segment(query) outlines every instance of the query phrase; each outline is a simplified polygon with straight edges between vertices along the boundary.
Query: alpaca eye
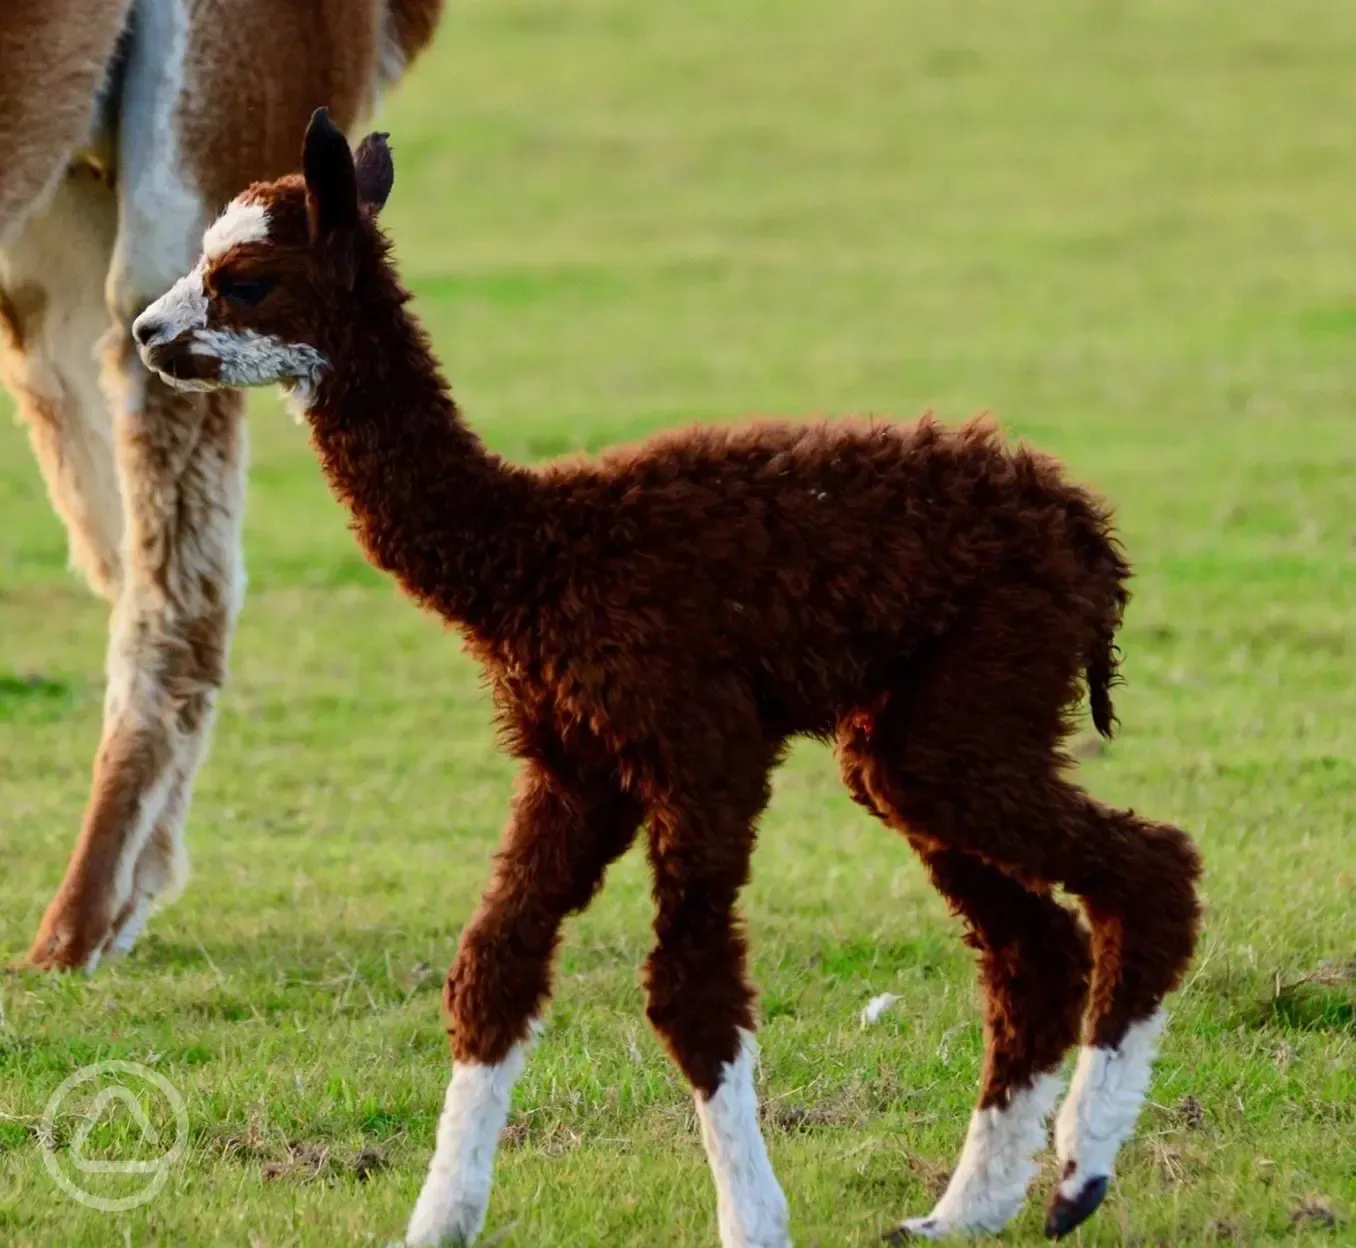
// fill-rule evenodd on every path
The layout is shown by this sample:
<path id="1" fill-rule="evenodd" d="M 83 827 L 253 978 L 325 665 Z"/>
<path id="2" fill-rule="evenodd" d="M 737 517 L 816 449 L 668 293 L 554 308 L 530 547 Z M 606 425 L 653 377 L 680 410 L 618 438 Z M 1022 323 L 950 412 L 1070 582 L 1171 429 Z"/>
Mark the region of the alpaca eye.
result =
<path id="1" fill-rule="evenodd" d="M 275 282 L 272 278 L 255 277 L 251 278 L 220 278 L 217 283 L 217 293 L 233 306 L 248 307 L 256 305 L 274 288 Z"/>

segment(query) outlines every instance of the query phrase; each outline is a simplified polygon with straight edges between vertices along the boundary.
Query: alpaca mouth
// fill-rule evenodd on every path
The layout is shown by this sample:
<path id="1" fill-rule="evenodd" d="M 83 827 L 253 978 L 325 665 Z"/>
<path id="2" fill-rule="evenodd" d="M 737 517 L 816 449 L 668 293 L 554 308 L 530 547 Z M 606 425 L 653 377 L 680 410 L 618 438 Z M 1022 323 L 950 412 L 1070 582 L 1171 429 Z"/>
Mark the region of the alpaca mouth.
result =
<path id="1" fill-rule="evenodd" d="M 173 387 L 188 390 L 207 390 L 216 388 L 220 384 L 221 362 L 212 356 L 193 353 L 186 344 L 177 342 L 142 348 L 141 354 L 145 365 Z"/>

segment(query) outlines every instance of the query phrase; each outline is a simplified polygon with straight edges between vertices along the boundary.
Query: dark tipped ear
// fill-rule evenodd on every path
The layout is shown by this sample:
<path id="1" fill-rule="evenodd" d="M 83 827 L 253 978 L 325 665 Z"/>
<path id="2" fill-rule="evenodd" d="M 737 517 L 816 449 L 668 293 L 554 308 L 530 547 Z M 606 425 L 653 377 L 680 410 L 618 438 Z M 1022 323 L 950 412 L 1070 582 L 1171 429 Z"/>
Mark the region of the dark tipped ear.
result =
<path id="1" fill-rule="evenodd" d="M 307 192 L 307 208 L 312 242 L 323 242 L 335 232 L 356 225 L 359 215 L 358 188 L 353 157 L 346 138 L 330 119 L 327 108 L 322 107 L 315 110 L 307 129 L 303 149 L 303 168 Z"/>
<path id="2" fill-rule="evenodd" d="M 359 143 L 354 156 L 355 170 L 359 200 L 362 208 L 372 214 L 378 213 L 384 205 L 392 189 L 394 174 L 393 160 L 386 133 L 371 133 Z"/>

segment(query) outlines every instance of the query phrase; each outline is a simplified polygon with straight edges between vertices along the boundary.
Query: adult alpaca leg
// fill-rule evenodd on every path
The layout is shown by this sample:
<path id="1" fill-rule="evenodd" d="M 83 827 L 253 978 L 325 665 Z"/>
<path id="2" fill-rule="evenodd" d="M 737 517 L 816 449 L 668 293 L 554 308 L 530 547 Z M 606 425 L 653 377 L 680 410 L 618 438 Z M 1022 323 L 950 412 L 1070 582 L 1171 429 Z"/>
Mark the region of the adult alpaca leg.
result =
<path id="1" fill-rule="evenodd" d="M 106 268 L 105 299 L 111 323 L 103 350 L 103 387 L 113 414 L 114 449 L 124 509 L 121 583 L 109 641 L 104 729 L 82 830 L 62 885 L 43 920 L 29 956 L 39 966 L 92 968 L 106 951 L 124 952 L 136 938 L 154 900 L 163 899 L 185 872 L 183 822 L 197 768 L 205 754 L 244 582 L 240 537 L 246 456 L 241 397 L 223 391 L 206 397 L 173 391 L 145 371 L 133 347 L 129 328 L 138 313 L 191 267 L 209 210 L 184 158 L 182 138 L 187 121 L 211 115 L 215 102 L 184 91 L 189 32 L 187 6 L 179 3 L 143 4 L 126 52 L 118 114 L 118 221 L 111 263 Z"/>
<path id="2" fill-rule="evenodd" d="M 130 0 L 6 0 L 0 7 L 0 148 L 6 159 L 0 173 L 0 247 L 7 247 L 35 212 L 41 212 L 63 177 L 71 157 L 88 138 L 97 110 L 96 97 L 107 76 L 118 38 L 125 29 Z"/>
<path id="3" fill-rule="evenodd" d="M 739 891 L 747 880 L 755 823 L 768 798 L 767 762 L 741 770 L 731 762 L 731 773 L 699 788 L 701 796 L 663 798 L 650 812 L 650 854 L 654 875 L 657 943 L 645 969 L 649 1019 L 692 1085 L 703 1140 L 717 1190 L 719 1231 L 723 1248 L 789 1248 L 787 1205 L 768 1158 L 760 1127 L 755 1082 L 754 993 L 745 975 L 745 941 L 734 909 Z"/>
<path id="4" fill-rule="evenodd" d="M 198 734 L 180 754 L 163 806 L 147 840 L 136 860 L 130 895 L 116 914 L 102 951 L 102 957 L 121 956 L 131 951 L 142 932 L 153 908 L 172 902 L 182 889 L 188 877 L 188 857 L 183 835 L 194 778 L 208 741 L 208 732 Z M 212 699 L 203 695 L 204 714 L 212 714 Z"/>
<path id="5" fill-rule="evenodd" d="M 143 617 L 146 627 L 134 633 L 144 644 L 119 653 L 110 650 L 107 712 L 111 714 L 116 694 L 113 671 L 136 673 L 148 664 L 159 673 L 164 701 L 174 712 L 164 727 L 170 755 L 163 781 L 163 799 L 148 811 L 149 831 L 136 854 L 128 888 L 119 878 L 113 921 L 95 958 L 128 953 L 139 937 L 153 908 L 173 900 L 188 877 L 188 860 L 184 832 L 194 781 L 207 751 L 215 716 L 218 691 L 225 678 L 229 644 L 243 595 L 243 569 L 239 523 L 243 511 L 246 450 L 244 425 L 239 408 L 229 403 L 218 412 L 205 413 L 206 440 L 199 448 L 198 471 L 191 471 L 180 481 L 200 506 L 190 531 L 177 533 L 174 542 L 192 544 L 173 552 L 185 571 L 200 578 L 199 596 L 180 595 L 191 600 L 173 625 L 163 620 L 156 604 Z M 111 646 L 118 646 L 120 638 L 116 631 Z M 223 588 L 219 601 L 212 588 Z"/>
<path id="6" fill-rule="evenodd" d="M 99 595 L 115 602 L 119 592 L 122 506 L 112 448 L 111 419 L 99 385 L 98 342 L 108 326 L 102 287 L 114 244 L 118 203 L 112 190 L 90 167 L 71 169 L 59 182 L 50 201 L 0 251 L 0 377 L 15 396 L 53 506 L 67 528 L 71 563 Z"/>
<path id="7" fill-rule="evenodd" d="M 229 641 L 243 591 L 239 529 L 243 506 L 246 450 L 240 396 L 224 391 L 205 396 L 174 393 L 156 379 L 139 376 L 139 399 L 115 412 L 116 448 L 126 507 L 122 594 L 115 608 L 108 657 L 104 729 L 81 833 L 61 886 L 43 919 L 29 957 L 37 966 L 92 969 L 114 941 L 123 949 L 136 932 L 153 897 L 138 896 L 138 886 L 167 885 L 173 872 L 158 870 L 157 862 L 182 862 L 181 825 L 190 786 L 211 729 L 217 692 L 224 678 Z M 128 370 L 139 367 L 129 352 L 124 355 Z"/>
<path id="8" fill-rule="evenodd" d="M 630 846 L 641 819 L 640 807 L 609 780 L 589 781 L 528 762 L 521 773 L 491 881 L 463 936 L 446 984 L 445 997 L 454 1067 L 438 1129 L 436 1150 L 407 1231 L 406 1242 L 412 1248 L 471 1243 L 481 1229 L 488 1205 L 496 1144 L 507 1117 L 512 1087 L 522 1069 L 531 1028 L 549 996 L 552 962 L 562 922 L 568 914 L 585 908 L 601 885 L 607 866 Z"/>
<path id="9" fill-rule="evenodd" d="M 116 604 L 123 588 L 121 545 L 124 523 L 109 407 L 100 385 L 97 347 L 108 326 L 104 287 L 117 233 L 117 200 L 109 184 L 90 167 L 79 166 L 66 173 L 48 205 L 29 221 L 0 257 L 0 369 L 16 396 L 55 509 L 67 525 L 72 561 L 96 591 Z M 147 906 L 126 905 L 109 931 L 105 919 L 109 903 L 100 899 L 100 881 L 90 878 L 79 889 L 67 888 L 61 909 L 49 913 L 48 941 L 34 947 L 34 960 L 46 966 L 88 965 L 115 934 L 128 945 L 144 920 Z M 171 883 L 183 854 L 173 843 L 173 829 L 156 827 L 167 843 L 137 866 L 134 893 L 148 900 Z M 182 774 L 175 782 L 164 819 L 172 824 L 187 795 Z M 117 897 L 112 878 L 103 887 Z"/>

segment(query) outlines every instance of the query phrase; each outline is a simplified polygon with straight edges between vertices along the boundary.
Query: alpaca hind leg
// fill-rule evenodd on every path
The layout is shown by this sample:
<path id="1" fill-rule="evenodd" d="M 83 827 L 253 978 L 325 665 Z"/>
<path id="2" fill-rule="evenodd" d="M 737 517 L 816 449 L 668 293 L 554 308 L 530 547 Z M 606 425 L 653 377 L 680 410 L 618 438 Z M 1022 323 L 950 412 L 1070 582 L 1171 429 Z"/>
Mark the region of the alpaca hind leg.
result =
<path id="1" fill-rule="evenodd" d="M 1038 892 L 1060 885 L 1082 903 L 1091 933 L 1093 964 L 1080 1065 L 1056 1126 L 1056 1144 L 1064 1172 L 1046 1223 L 1049 1235 L 1065 1235 L 1096 1209 L 1108 1186 L 1113 1155 L 1131 1131 L 1145 1092 L 1162 999 L 1177 985 L 1193 951 L 1198 918 L 1195 884 L 1200 869 L 1196 851 L 1184 833 L 1092 802 L 1067 776 L 1071 764 L 1064 751 L 1079 693 L 1081 665 L 1097 635 L 1096 618 L 1084 618 L 1076 594 L 1060 602 L 1016 588 L 999 589 L 976 606 L 965 631 L 940 643 L 906 686 L 839 737 L 848 757 L 843 771 L 859 801 L 886 813 L 926 852 L 960 852 L 976 858 Z"/>
<path id="2" fill-rule="evenodd" d="M 512 1087 L 522 1069 L 532 1028 L 549 994 L 552 961 L 563 919 L 587 906 L 601 884 L 607 867 L 632 843 L 641 818 L 640 808 L 606 781 L 591 783 L 529 763 L 521 774 L 491 882 L 464 932 L 444 993 L 454 1063 L 427 1178 L 410 1219 L 405 1242 L 413 1248 L 472 1243 L 483 1225 L 488 1205 L 497 1140 L 507 1118 Z"/>
<path id="3" fill-rule="evenodd" d="M 915 725 L 927 712 L 926 689 L 901 691 L 868 711 L 845 715 L 838 728 L 837 749 L 842 776 L 855 801 L 909 839 L 950 908 L 967 923 L 967 942 L 976 950 L 985 1002 L 985 1055 L 979 1100 L 972 1114 L 962 1154 L 942 1197 L 928 1215 L 906 1219 L 886 1238 L 898 1243 L 1000 1231 L 1020 1209 L 1037 1171 L 1035 1156 L 1046 1141 L 1047 1120 L 1062 1085 L 1057 1073 L 1063 1057 L 1077 1039 L 1092 963 L 1087 936 L 1070 910 L 1056 903 L 1043 886 L 1030 886 L 975 855 L 948 848 L 949 822 L 928 822 L 930 813 L 904 793 L 904 757 Z M 983 800 L 982 782 L 968 773 L 959 781 Z"/>
<path id="4" fill-rule="evenodd" d="M 1174 826 L 1145 822 L 1128 813 L 1106 809 L 1078 792 L 1069 794 L 1070 817 L 1080 816 L 1087 833 L 1076 845 L 1062 883 L 1081 898 L 1092 929 L 1095 965 L 1083 1041 L 1068 1094 L 1056 1119 L 1055 1142 L 1061 1176 L 1049 1200 L 1046 1231 L 1054 1239 L 1068 1234 L 1097 1209 L 1112 1178 L 1116 1153 L 1131 1134 L 1148 1089 L 1153 1061 L 1164 1022 L 1163 999 L 1179 982 L 1193 952 L 1200 917 L 1195 885 L 1200 873 L 1200 858 L 1188 837 Z"/>
<path id="5" fill-rule="evenodd" d="M 722 1248 L 789 1248 L 788 1207 L 768 1157 L 759 1122 L 755 1077 L 753 993 L 745 974 L 745 942 L 735 910 L 738 892 L 747 880 L 754 822 L 767 800 L 766 773 L 760 772 L 744 791 L 712 785 L 700 799 L 661 802 L 651 813 L 650 854 L 654 875 L 656 946 L 648 961 L 645 977 L 649 1020 L 692 1085 L 702 1137 L 717 1190 L 718 1220 Z"/>
<path id="6" fill-rule="evenodd" d="M 1092 963 L 1087 937 L 1074 915 L 1043 892 L 1034 891 L 978 859 L 956 852 L 924 851 L 923 860 L 935 885 L 969 929 L 967 941 L 977 953 L 985 1001 L 985 1056 L 978 1104 L 972 1115 L 963 1151 L 945 1192 L 929 1215 L 905 1220 L 897 1233 L 900 1239 L 934 1239 L 956 1234 L 1001 1230 L 1020 1209 L 1037 1170 L 1035 1156 L 1046 1144 L 1048 1119 L 1063 1084 L 1057 1070 L 1066 1052 L 1076 1042 Z"/>
<path id="7" fill-rule="evenodd" d="M 1098 1208 L 1112 1179 L 1115 1154 L 1132 1132 L 1148 1088 L 1164 997 L 1178 984 L 1193 951 L 1199 914 L 1194 886 L 1200 864 L 1190 840 L 1176 828 L 1146 823 L 1128 814 L 1106 810 L 1059 777 L 1032 785 L 1023 798 L 1010 770 L 1003 768 L 987 773 L 972 769 L 962 792 L 951 786 L 931 793 L 915 778 L 901 812 L 910 827 L 924 827 L 972 855 L 988 844 L 993 862 L 1006 872 L 1022 875 L 1038 887 L 1059 884 L 1081 900 L 1090 925 L 1093 965 L 1082 1047 L 1071 1086 L 1056 1122 L 1055 1139 L 1062 1176 L 1049 1204 L 1046 1233 L 1056 1239 L 1068 1234 Z M 1012 838 L 1012 827 L 1032 828 L 1031 838 Z"/>

